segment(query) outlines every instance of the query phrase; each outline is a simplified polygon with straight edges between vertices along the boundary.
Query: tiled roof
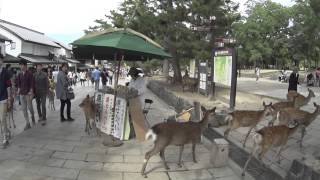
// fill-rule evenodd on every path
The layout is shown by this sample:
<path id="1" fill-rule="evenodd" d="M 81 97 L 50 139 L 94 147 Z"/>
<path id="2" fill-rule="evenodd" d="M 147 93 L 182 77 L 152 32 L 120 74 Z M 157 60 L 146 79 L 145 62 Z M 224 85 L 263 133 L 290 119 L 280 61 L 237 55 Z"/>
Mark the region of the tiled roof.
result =
<path id="1" fill-rule="evenodd" d="M 54 42 L 48 37 L 43 33 L 27 28 L 16 24 L 2 20 L 0 20 L 0 28 L 3 28 L 9 31 L 22 39 L 26 41 L 37 43 L 49 46 L 57 47 L 61 47 L 58 45 Z"/>
<path id="2" fill-rule="evenodd" d="M 10 39 L 5 36 L 0 34 L 0 41 L 12 41 Z"/>
<path id="3" fill-rule="evenodd" d="M 67 45 L 63 43 L 56 40 L 53 40 L 54 42 L 63 48 L 71 51 L 72 49 L 70 45 Z"/>

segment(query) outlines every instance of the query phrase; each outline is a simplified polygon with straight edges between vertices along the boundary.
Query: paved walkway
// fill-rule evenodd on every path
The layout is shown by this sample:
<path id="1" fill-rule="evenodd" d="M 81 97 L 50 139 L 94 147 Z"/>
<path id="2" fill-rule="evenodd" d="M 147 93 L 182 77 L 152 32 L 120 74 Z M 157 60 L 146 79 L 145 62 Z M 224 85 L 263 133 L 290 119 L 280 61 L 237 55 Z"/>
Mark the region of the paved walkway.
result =
<path id="1" fill-rule="evenodd" d="M 319 141 L 320 135 L 320 116 L 318 116 L 316 120 L 307 128 L 307 133 L 303 141 L 304 147 L 300 150 L 298 143 L 296 143 L 300 136 L 300 131 L 298 131 L 288 143 L 287 149 L 281 153 L 281 158 L 282 160 L 280 164 L 274 162 L 271 167 L 278 172 L 283 176 L 284 176 L 291 166 L 292 160 L 295 159 L 306 159 L 305 163 L 313 167 L 320 172 L 320 145 Z M 286 99 L 288 84 L 266 79 L 261 79 L 257 82 L 252 78 L 238 78 L 238 89 L 244 91 L 252 93 L 257 94 Z M 315 93 L 316 97 L 311 100 L 309 104 L 301 108 L 312 113 L 315 109 L 313 102 L 320 104 L 320 87 L 310 87 Z M 249 128 L 239 128 L 238 130 L 231 132 L 231 138 L 236 142 L 243 142 L 245 135 Z M 268 153 L 264 161 L 268 164 L 273 161 L 274 151 Z M 299 92 L 306 96 L 307 94 L 307 87 L 304 85 L 298 87 L 298 92 Z M 257 102 L 256 107 L 261 110 L 262 107 L 262 102 Z M 248 146 L 247 150 L 250 151 L 250 145 L 251 141 L 249 138 L 248 142 Z M 225 128 L 224 127 L 216 129 L 222 133 Z M 239 106 L 238 105 L 237 109 L 246 109 L 246 108 Z M 261 123 L 260 127 L 264 126 L 267 123 Z"/>
<path id="2" fill-rule="evenodd" d="M 144 153 L 152 147 L 151 141 L 141 143 L 134 140 L 126 141 L 123 146 L 115 148 L 109 148 L 105 147 L 101 144 L 102 140 L 94 136 L 88 136 L 84 131 L 84 119 L 83 114 L 78 107 L 81 100 L 87 94 L 93 94 L 93 87 L 75 87 L 76 99 L 72 101 L 72 117 L 76 120 L 73 122 L 65 122 L 61 123 L 59 119 L 59 110 L 60 102 L 56 101 L 56 110 L 52 111 L 48 110 L 48 121 L 46 126 L 37 125 L 28 131 L 22 131 L 25 124 L 21 111 L 16 111 L 14 116 L 18 127 L 14 131 L 15 135 L 8 148 L 0 151 L 0 180 L 76 180 L 95 180 L 102 179 L 129 180 L 144 179 L 139 173 L 144 157 Z M 152 157 L 148 165 L 147 170 L 149 179 L 155 180 L 178 179 L 184 180 L 188 179 L 235 180 L 239 179 L 235 172 L 229 167 L 221 168 L 212 168 L 209 159 L 209 152 L 203 145 L 199 145 L 196 150 L 197 164 L 192 162 L 190 145 L 186 147 L 183 156 L 183 167 L 179 169 L 176 163 L 178 156 L 178 151 L 177 147 L 169 147 L 166 151 L 166 158 L 169 163 L 170 170 L 166 172 L 158 156 Z M 164 117 L 170 115 L 174 112 L 168 108 L 166 104 L 147 90 L 146 97 L 154 100 L 153 108 L 150 112 L 148 116 L 151 125 L 162 121 Z"/>

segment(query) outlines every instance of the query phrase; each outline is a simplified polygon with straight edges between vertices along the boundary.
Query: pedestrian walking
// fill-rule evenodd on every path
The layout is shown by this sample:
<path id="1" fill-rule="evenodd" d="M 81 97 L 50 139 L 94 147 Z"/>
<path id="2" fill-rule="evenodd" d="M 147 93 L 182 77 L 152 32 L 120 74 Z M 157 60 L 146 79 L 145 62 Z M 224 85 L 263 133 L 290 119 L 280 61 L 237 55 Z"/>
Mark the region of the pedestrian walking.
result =
<path id="1" fill-rule="evenodd" d="M 80 74 L 80 80 L 81 86 L 85 86 L 86 76 L 86 72 L 85 71 L 81 71 Z"/>
<path id="2" fill-rule="evenodd" d="M 8 107 L 12 106 L 14 104 L 10 104 L 12 96 L 11 94 L 10 87 L 11 83 L 10 78 L 10 76 L 3 64 L 3 56 L 4 55 L 0 54 L 0 127 L 2 131 L 0 135 L 2 136 L 2 147 L 3 149 L 7 147 L 9 144 L 9 136 L 10 132 L 8 128 L 7 121 L 6 122 L 7 111 Z"/>
<path id="3" fill-rule="evenodd" d="M 92 73 L 92 77 L 95 83 L 95 90 L 98 90 L 99 88 L 99 86 L 101 74 L 100 70 L 99 70 L 97 66 L 96 68 Z"/>
<path id="4" fill-rule="evenodd" d="M 297 86 L 299 83 L 299 77 L 298 70 L 296 69 L 294 69 L 292 73 L 290 75 L 289 80 L 289 84 L 288 91 L 296 91 L 297 93 Z"/>
<path id="5" fill-rule="evenodd" d="M 48 93 L 49 85 L 49 80 L 47 75 L 43 70 L 42 64 L 37 64 L 36 67 L 36 72 L 34 75 L 34 90 L 36 101 L 38 114 L 39 118 L 38 122 L 41 122 L 42 126 L 46 124 L 46 98 Z"/>
<path id="6" fill-rule="evenodd" d="M 260 69 L 261 68 L 257 67 L 255 68 L 256 80 L 257 81 L 258 81 L 260 77 Z"/>
<path id="7" fill-rule="evenodd" d="M 108 73 L 110 85 L 112 86 L 113 76 L 113 72 L 110 70 L 109 69 Z"/>
<path id="8" fill-rule="evenodd" d="M 34 124 L 35 126 L 35 122 L 33 106 L 32 102 L 34 94 L 33 88 L 34 86 L 34 80 L 32 72 L 31 73 L 28 69 L 27 71 L 27 61 L 23 60 L 21 60 L 19 64 L 21 69 L 21 71 L 19 75 L 18 76 L 17 86 L 18 88 L 18 94 L 20 95 L 20 99 L 23 113 L 26 123 L 24 130 L 27 130 L 31 128 L 30 122 L 29 119 L 28 109 L 29 109 L 31 116 L 33 126 Z"/>
<path id="9" fill-rule="evenodd" d="M 104 88 L 105 88 L 108 81 L 108 74 L 105 68 L 103 68 L 103 70 L 101 74 L 101 79 L 103 87 Z"/>
<path id="10" fill-rule="evenodd" d="M 69 84 L 67 75 L 68 65 L 67 63 L 63 63 L 61 66 L 61 69 L 58 74 L 56 88 L 56 96 L 58 100 L 59 98 L 61 103 L 60 110 L 60 121 L 62 122 L 67 121 L 71 121 L 75 120 L 71 117 L 71 101 L 67 96 Z M 67 106 L 67 119 L 65 119 L 64 114 L 64 108 L 66 104 Z"/>

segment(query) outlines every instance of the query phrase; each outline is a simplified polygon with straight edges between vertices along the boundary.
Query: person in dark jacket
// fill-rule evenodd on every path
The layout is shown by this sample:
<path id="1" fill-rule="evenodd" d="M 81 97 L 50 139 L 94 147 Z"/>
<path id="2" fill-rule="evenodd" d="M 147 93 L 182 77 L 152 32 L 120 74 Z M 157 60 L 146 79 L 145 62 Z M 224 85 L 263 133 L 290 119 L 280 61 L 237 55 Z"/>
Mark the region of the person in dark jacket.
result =
<path id="1" fill-rule="evenodd" d="M 69 64 L 63 63 L 61 67 L 61 71 L 59 71 L 57 79 L 56 90 L 56 96 L 58 100 L 59 98 L 61 103 L 60 110 L 60 120 L 61 122 L 68 121 L 74 121 L 74 120 L 71 116 L 71 101 L 67 96 L 68 88 L 69 84 L 67 75 L 68 65 Z M 64 112 L 64 108 L 66 104 L 67 106 L 67 119 L 65 119 Z"/>
<path id="2" fill-rule="evenodd" d="M 31 127 L 29 120 L 29 117 L 27 109 L 30 111 L 32 120 L 32 124 L 35 125 L 34 111 L 33 108 L 32 102 L 34 94 L 34 80 L 33 75 L 31 71 L 27 70 L 27 61 L 23 60 L 21 60 L 19 64 L 22 72 L 18 75 L 17 88 L 18 86 L 18 94 L 20 95 L 20 99 L 25 120 L 26 120 L 26 125 L 24 129 L 25 130 L 30 129 Z"/>
<path id="3" fill-rule="evenodd" d="M 296 69 L 294 69 L 292 73 L 290 75 L 289 80 L 289 84 L 288 91 L 297 91 L 297 86 L 299 83 L 299 77 L 298 70 Z"/>
<path id="4" fill-rule="evenodd" d="M 6 118 L 7 114 L 7 110 L 8 106 L 12 106 L 12 104 L 10 104 L 12 96 L 11 97 L 10 84 L 10 76 L 6 69 L 3 65 L 3 56 L 4 55 L 0 54 L 0 127 L 3 131 L 0 135 L 1 137 L 1 134 L 3 139 L 2 142 L 2 148 L 6 148 L 9 144 L 9 140 L 8 133 L 9 135 L 9 130 L 7 126 Z"/>
<path id="5" fill-rule="evenodd" d="M 48 77 L 46 73 L 44 71 L 43 73 L 42 64 L 37 64 L 36 67 L 36 71 L 34 74 L 34 90 L 36 101 L 39 119 L 38 121 L 43 123 L 40 124 L 45 125 L 46 123 L 46 99 L 48 92 L 49 86 Z"/>

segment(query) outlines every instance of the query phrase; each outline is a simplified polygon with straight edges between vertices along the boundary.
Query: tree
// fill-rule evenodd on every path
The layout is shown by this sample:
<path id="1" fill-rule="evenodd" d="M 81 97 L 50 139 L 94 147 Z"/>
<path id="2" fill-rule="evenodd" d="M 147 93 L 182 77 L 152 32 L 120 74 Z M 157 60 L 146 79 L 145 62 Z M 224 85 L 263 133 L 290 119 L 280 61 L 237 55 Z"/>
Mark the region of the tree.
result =
<path id="1" fill-rule="evenodd" d="M 210 58 L 214 40 L 218 36 L 225 36 L 230 31 L 231 25 L 238 16 L 239 15 L 235 13 L 238 6 L 229 0 L 142 0 L 138 1 L 130 0 L 125 0 L 120 6 L 118 10 L 111 11 L 111 15 L 107 17 L 114 27 L 128 27 L 140 32 L 159 42 L 164 45 L 165 49 L 169 51 L 172 56 L 171 62 L 174 70 L 174 77 L 177 82 L 181 82 L 181 72 L 180 61 L 187 59 L 206 59 Z M 197 26 L 205 26 L 209 27 L 209 30 L 202 32 L 193 30 L 189 27 L 195 27 Z M 216 17 L 216 22 L 211 21 L 211 17 Z M 209 41 L 207 37 L 211 34 Z M 219 28 L 214 28 L 215 25 Z"/>

